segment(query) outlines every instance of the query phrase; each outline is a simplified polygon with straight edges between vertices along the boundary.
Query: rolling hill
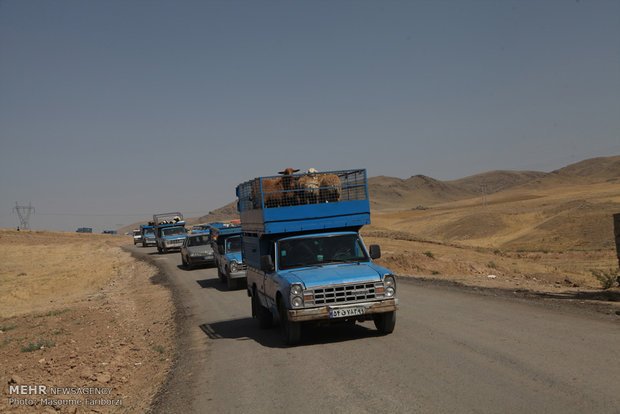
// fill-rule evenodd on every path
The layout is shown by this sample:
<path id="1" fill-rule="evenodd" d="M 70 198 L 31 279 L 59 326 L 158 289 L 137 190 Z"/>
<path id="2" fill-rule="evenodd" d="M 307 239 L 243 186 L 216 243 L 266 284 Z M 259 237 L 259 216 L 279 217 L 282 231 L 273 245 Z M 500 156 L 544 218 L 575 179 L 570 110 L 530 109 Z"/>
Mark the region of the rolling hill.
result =
<path id="1" fill-rule="evenodd" d="M 511 249 L 606 249 L 613 246 L 612 214 L 620 211 L 620 156 L 587 159 L 551 172 L 525 171 L 491 171 L 451 181 L 441 181 L 420 174 L 406 179 L 382 176 L 368 178 L 373 227 L 407 232 L 417 239 L 476 247 Z M 201 217 L 187 218 L 188 226 L 216 221 L 223 221 L 239 218 L 234 201 Z M 482 185 L 486 186 L 486 207 L 482 201 Z M 126 228 L 138 227 L 139 222 Z"/>

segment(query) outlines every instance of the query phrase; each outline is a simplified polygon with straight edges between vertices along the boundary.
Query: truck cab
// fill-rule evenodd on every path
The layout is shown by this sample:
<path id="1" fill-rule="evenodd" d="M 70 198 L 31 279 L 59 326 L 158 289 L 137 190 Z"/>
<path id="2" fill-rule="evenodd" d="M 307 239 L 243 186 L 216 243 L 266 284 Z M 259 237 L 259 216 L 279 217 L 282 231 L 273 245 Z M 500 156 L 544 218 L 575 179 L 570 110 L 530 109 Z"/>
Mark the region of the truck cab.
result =
<path id="1" fill-rule="evenodd" d="M 155 240 L 158 253 L 166 253 L 172 250 L 180 250 L 183 244 L 184 239 L 187 237 L 187 232 L 182 214 L 178 212 L 171 213 L 155 214 L 153 217 Z"/>
<path id="2" fill-rule="evenodd" d="M 143 247 L 152 246 L 156 246 L 156 239 L 155 235 L 153 222 L 149 222 L 148 224 L 142 225 L 140 227 L 141 238 L 141 242 Z"/>
<path id="3" fill-rule="evenodd" d="M 395 276 L 388 269 L 374 264 L 372 260 L 380 257 L 380 246 L 372 245 L 367 249 L 359 233 L 362 226 L 370 223 L 366 170 L 349 170 L 326 173 L 315 173 L 315 182 L 330 183 L 310 189 L 295 185 L 299 177 L 309 174 L 297 174 L 290 176 L 289 185 L 280 199 L 270 191 L 268 197 L 271 203 L 265 204 L 265 183 L 278 177 L 257 178 L 241 184 L 236 188 L 243 232 L 242 254 L 247 266 L 247 292 L 251 300 L 252 316 L 258 319 L 260 328 L 268 328 L 278 320 L 284 341 L 291 346 L 301 339 L 302 323 L 324 324 L 351 323 L 372 320 L 380 333 L 389 334 L 394 330 L 398 305 Z M 309 196 L 324 190 L 329 197 Z M 322 180 L 320 174 L 330 175 L 329 179 Z"/>
<path id="4" fill-rule="evenodd" d="M 213 245 L 215 264 L 218 269 L 218 277 L 222 282 L 226 282 L 228 289 L 232 290 L 241 286 L 246 280 L 246 267 L 243 261 L 241 251 L 241 227 L 237 226 L 226 226 L 222 227 L 212 227 L 211 230 Z"/>

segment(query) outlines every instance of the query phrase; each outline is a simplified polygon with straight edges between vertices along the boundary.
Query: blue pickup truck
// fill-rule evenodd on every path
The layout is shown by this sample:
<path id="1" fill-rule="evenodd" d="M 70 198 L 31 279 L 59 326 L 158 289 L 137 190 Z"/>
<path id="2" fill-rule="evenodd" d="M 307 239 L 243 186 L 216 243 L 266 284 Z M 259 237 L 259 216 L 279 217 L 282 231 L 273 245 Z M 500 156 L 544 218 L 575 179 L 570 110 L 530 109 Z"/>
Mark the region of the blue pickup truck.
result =
<path id="1" fill-rule="evenodd" d="M 141 241 L 143 247 L 152 246 L 156 246 L 156 240 L 154 226 L 154 222 L 149 222 L 148 224 L 144 224 L 140 226 Z"/>
<path id="2" fill-rule="evenodd" d="M 303 323 L 330 324 L 372 320 L 380 333 L 389 334 L 394 330 L 398 305 L 396 297 L 396 280 L 391 271 L 375 264 L 371 261 L 381 256 L 379 245 L 372 245 L 367 249 L 358 233 L 363 225 L 371 224 L 366 169 L 307 174 L 294 174 L 283 177 L 260 177 L 241 184 L 236 188 L 242 228 L 242 257 L 247 266 L 247 292 L 251 300 L 252 314 L 262 328 L 268 328 L 278 320 L 285 343 L 292 345 L 300 341 Z M 285 185 L 278 184 L 278 179 L 286 179 Z"/>
<path id="3" fill-rule="evenodd" d="M 226 283 L 229 290 L 235 289 L 241 286 L 246 280 L 246 266 L 243 262 L 241 252 L 241 227 L 237 225 L 231 225 L 217 224 L 210 229 L 213 246 L 215 264 L 218 269 L 218 276 L 221 281 Z"/>
<path id="4" fill-rule="evenodd" d="M 156 246 L 159 254 L 166 253 L 174 249 L 179 250 L 181 249 L 184 240 L 187 236 L 187 232 L 182 214 L 177 212 L 153 215 L 153 221 Z"/>

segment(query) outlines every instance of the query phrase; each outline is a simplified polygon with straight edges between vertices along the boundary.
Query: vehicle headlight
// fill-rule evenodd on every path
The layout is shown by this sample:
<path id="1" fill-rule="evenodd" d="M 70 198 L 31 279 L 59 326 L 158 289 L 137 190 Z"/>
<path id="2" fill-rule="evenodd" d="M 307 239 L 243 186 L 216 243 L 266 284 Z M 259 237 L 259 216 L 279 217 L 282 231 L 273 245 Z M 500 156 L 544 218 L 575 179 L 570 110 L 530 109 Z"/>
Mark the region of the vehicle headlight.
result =
<path id="1" fill-rule="evenodd" d="M 238 268 L 238 264 L 237 261 L 233 260 L 230 264 L 230 272 L 233 273 L 237 272 Z"/>
<path id="2" fill-rule="evenodd" d="M 303 299 L 303 287 L 299 284 L 292 284 L 290 288 L 290 302 L 292 307 L 295 308 L 299 308 L 303 307 L 304 304 Z"/>
<path id="3" fill-rule="evenodd" d="M 292 306 L 295 308 L 299 308 L 303 306 L 303 300 L 301 297 L 297 296 L 295 296 L 292 301 Z"/>
<path id="4" fill-rule="evenodd" d="M 385 275 L 384 279 L 385 295 L 385 296 L 389 298 L 395 296 L 396 286 L 395 280 L 394 276 L 390 274 L 391 275 Z"/>
<path id="5" fill-rule="evenodd" d="M 295 284 L 291 285 L 291 294 L 295 296 L 301 296 L 303 292 L 302 286 L 298 284 Z"/>

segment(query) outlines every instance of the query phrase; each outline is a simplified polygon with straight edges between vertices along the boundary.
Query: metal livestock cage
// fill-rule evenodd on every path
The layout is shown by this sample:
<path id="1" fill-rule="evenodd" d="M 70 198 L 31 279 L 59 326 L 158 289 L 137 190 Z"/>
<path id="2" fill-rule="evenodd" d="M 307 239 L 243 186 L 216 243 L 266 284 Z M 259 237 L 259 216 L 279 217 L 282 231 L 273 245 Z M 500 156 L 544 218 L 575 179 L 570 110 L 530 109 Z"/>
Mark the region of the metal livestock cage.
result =
<path id="1" fill-rule="evenodd" d="M 276 233 L 345 227 L 359 227 L 369 223 L 370 210 L 369 205 L 366 169 L 322 172 L 313 172 L 255 178 L 237 186 L 238 207 L 244 231 L 255 231 L 261 233 Z"/>

